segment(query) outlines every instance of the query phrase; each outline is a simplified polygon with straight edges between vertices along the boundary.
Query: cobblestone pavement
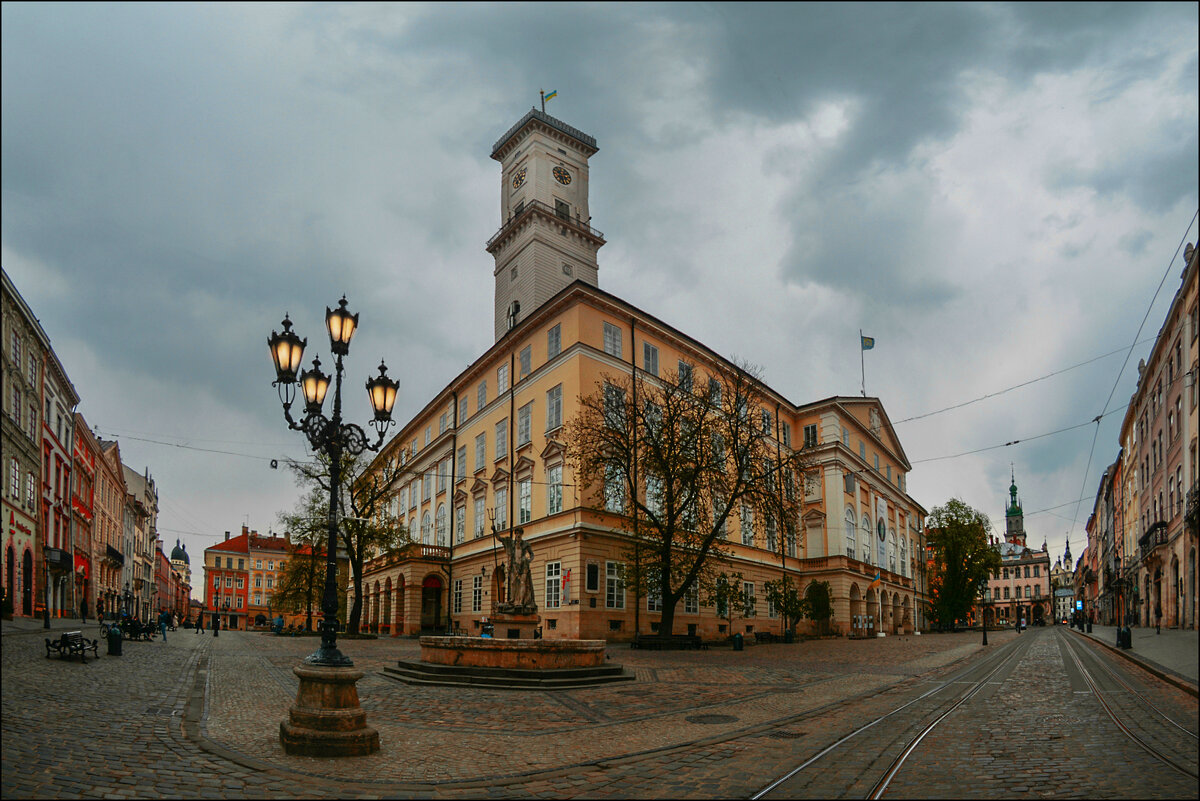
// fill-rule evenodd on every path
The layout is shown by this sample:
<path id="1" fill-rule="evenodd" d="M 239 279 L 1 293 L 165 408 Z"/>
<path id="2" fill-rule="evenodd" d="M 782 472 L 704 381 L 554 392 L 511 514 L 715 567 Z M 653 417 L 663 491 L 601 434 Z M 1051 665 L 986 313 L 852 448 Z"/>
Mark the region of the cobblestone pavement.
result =
<path id="1" fill-rule="evenodd" d="M 3 797 L 200 797 L 204 798 L 541 797 L 746 797 L 870 716 L 917 694 L 983 654 L 975 633 L 850 641 L 838 639 L 699 652 L 640 652 L 616 644 L 608 655 L 638 676 L 635 683 L 563 692 L 410 687 L 382 676 L 382 667 L 420 656 L 417 643 L 405 640 L 346 640 L 339 643 L 365 675 L 357 687 L 370 724 L 380 730 L 381 752 L 368 757 L 334 760 L 285 756 L 279 745 L 278 728 L 295 696 L 297 680 L 290 670 L 316 648 L 317 640 L 222 630 L 220 638 L 180 630 L 164 642 L 124 643 L 124 655 L 80 663 L 46 658 L 41 633 L 5 634 L 2 653 Z M 1067 774 L 1060 795 L 1092 796 L 1090 779 L 1108 759 L 1096 750 L 1117 747 L 1108 734 L 1091 735 L 1079 760 L 1092 760 L 1093 771 L 1055 761 L 1045 746 L 1047 728 L 1105 729 L 1089 709 L 1061 711 L 1061 727 L 1051 725 L 1052 716 L 1017 703 L 1023 691 L 1013 690 L 1024 728 L 1014 719 L 988 727 L 984 711 L 977 732 L 948 738 L 951 754 L 990 735 L 1005 736 L 1006 746 Z M 1058 686 L 1064 679 L 1061 662 L 1031 656 L 1029 685 Z M 1017 634 L 988 633 L 995 647 L 1015 638 Z M 1001 782 L 995 795 L 1024 794 Z"/>

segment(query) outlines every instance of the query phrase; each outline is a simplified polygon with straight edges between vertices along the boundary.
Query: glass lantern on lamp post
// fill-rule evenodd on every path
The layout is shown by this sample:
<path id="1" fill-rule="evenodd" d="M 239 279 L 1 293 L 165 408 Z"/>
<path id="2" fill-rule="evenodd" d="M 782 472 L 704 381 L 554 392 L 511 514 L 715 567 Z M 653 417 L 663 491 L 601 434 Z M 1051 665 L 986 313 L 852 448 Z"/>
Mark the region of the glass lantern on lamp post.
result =
<path id="1" fill-rule="evenodd" d="M 335 361 L 335 371 L 332 377 L 322 372 L 319 359 L 314 358 L 312 368 L 298 373 L 307 341 L 291 330 L 292 323 L 285 314 L 282 333 L 273 332 L 268 341 L 277 376 L 275 383 L 289 428 L 303 432 L 313 449 L 324 453 L 330 461 L 330 495 L 328 513 L 326 576 L 322 604 L 323 618 L 319 625 L 322 638 L 320 648 L 305 660 L 308 665 L 348 667 L 354 664 L 337 649 L 337 550 L 338 510 L 343 455 L 359 455 L 366 450 L 378 451 L 382 445 L 387 428 L 393 424 L 391 416 L 399 384 L 386 375 L 386 365 L 381 362 L 378 375 L 365 383 L 374 414 L 371 424 L 379 435 L 372 445 L 360 425 L 342 422 L 341 397 L 343 362 L 358 324 L 358 314 L 350 314 L 344 295 L 336 309 L 326 308 L 326 324 Z M 290 413 L 298 382 L 305 401 L 304 417 L 298 421 Z M 334 387 L 332 416 L 326 418 L 321 409 L 332 380 Z"/>

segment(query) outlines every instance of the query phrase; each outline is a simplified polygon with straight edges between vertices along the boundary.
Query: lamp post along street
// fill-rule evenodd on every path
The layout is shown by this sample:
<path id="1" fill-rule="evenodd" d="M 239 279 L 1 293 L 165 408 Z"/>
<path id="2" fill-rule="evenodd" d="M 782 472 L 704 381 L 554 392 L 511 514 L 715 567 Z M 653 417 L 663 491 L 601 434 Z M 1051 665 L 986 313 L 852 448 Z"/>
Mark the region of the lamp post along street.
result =
<path id="1" fill-rule="evenodd" d="M 296 705 L 292 707 L 289 720 L 281 724 L 281 740 L 287 753 L 315 756 L 346 756 L 367 754 L 379 750 L 378 732 L 367 727 L 354 684 L 363 675 L 337 647 L 338 620 L 337 565 L 338 516 L 343 457 L 381 449 L 387 429 L 392 425 L 391 415 L 399 384 L 386 375 L 386 366 L 381 361 L 378 375 L 365 383 L 374 414 L 372 424 L 379 436 L 372 445 L 362 427 L 342 420 L 341 394 L 343 374 L 343 361 L 358 323 L 358 315 L 349 313 L 344 295 L 336 309 L 326 308 L 326 324 L 336 368 L 332 377 L 321 372 L 319 359 L 314 358 L 312 367 L 297 375 L 307 341 L 293 332 L 291 320 L 285 315 L 282 333 L 273 332 L 268 341 L 277 376 L 275 384 L 290 429 L 303 432 L 315 451 L 323 452 L 329 460 L 330 495 L 328 508 L 325 587 L 322 599 L 321 646 L 304 660 L 304 666 L 294 668 L 301 681 Z M 296 422 L 290 411 L 298 382 L 306 402 L 303 420 Z M 332 379 L 334 386 L 332 417 L 326 418 L 321 409 Z"/>

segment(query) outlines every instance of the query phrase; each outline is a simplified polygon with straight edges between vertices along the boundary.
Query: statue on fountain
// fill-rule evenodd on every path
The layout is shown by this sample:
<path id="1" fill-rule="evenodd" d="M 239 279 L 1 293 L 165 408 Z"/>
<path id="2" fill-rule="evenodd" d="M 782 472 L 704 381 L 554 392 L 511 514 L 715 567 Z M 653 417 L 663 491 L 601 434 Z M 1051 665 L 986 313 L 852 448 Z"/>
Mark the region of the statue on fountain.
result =
<path id="1" fill-rule="evenodd" d="M 506 564 L 504 570 L 506 589 L 506 601 L 498 605 L 497 610 L 502 613 L 528 615 L 537 613 L 531 569 L 533 549 L 523 538 L 523 528 L 517 527 L 512 530 L 512 536 L 497 536 L 498 541 L 503 545 L 506 555 Z"/>

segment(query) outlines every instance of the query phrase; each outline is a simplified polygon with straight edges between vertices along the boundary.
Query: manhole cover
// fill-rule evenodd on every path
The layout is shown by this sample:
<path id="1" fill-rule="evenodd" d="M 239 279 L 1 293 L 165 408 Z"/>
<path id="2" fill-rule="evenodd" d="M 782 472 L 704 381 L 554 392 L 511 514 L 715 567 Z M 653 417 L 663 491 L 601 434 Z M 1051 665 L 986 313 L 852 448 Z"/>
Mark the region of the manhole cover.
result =
<path id="1" fill-rule="evenodd" d="M 730 715 L 716 714 L 703 714 L 690 716 L 685 719 L 687 722 L 699 724 L 716 724 L 736 722 L 738 718 Z"/>
<path id="2" fill-rule="evenodd" d="M 766 736 L 777 739 L 797 739 L 805 736 L 806 732 L 789 731 L 783 730 L 781 731 L 775 731 L 771 732 Z"/>

